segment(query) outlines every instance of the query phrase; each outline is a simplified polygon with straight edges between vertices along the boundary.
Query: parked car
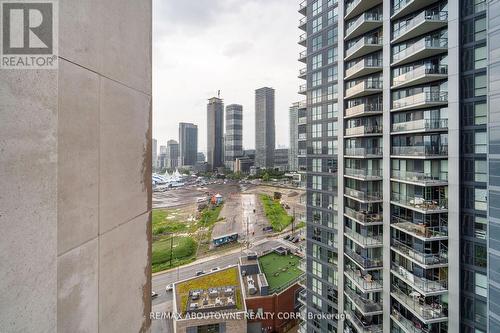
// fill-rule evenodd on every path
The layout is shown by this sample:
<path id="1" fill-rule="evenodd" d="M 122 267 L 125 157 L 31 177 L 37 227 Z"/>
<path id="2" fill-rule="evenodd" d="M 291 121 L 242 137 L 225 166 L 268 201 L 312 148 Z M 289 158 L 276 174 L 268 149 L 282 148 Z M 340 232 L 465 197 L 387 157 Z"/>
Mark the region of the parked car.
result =
<path id="1" fill-rule="evenodd" d="M 156 298 L 158 295 L 155 291 L 152 291 L 152 298 Z"/>
<path id="2" fill-rule="evenodd" d="M 166 291 L 167 293 L 173 290 L 173 283 L 169 284 L 168 284 L 165 289 L 166 289 Z"/>
<path id="3" fill-rule="evenodd" d="M 205 272 L 203 271 L 197 271 L 196 274 L 196 276 L 199 276 L 205 274 Z"/>
<path id="4" fill-rule="evenodd" d="M 211 270 L 212 272 L 217 271 L 221 269 L 218 265 L 217 267 L 212 268 Z"/>

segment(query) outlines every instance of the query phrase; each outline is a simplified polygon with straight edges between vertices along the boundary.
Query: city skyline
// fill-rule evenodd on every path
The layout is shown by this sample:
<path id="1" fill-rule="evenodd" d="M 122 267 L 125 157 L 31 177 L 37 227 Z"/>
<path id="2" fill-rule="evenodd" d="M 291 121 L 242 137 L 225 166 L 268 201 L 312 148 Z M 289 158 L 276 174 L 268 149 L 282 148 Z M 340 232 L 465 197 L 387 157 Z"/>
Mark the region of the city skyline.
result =
<path id="1" fill-rule="evenodd" d="M 228 0 L 216 1 L 201 1 L 195 6 L 188 2 L 156 2 L 153 17 L 154 40 L 155 47 L 153 51 L 153 137 L 163 144 L 170 139 L 177 137 L 178 122 L 190 122 L 199 126 L 199 134 L 198 150 L 206 153 L 206 100 L 221 91 L 221 97 L 226 104 L 242 104 L 244 111 L 243 146 L 247 149 L 253 149 L 255 128 L 254 123 L 254 90 L 267 85 L 276 89 L 276 119 L 288 119 L 288 109 L 290 104 L 301 98 L 297 93 L 297 81 L 289 78 L 297 77 L 298 67 L 295 54 L 300 48 L 295 42 L 297 32 L 291 29 L 300 15 L 295 11 L 296 3 L 292 1 L 268 1 L 256 0 L 238 3 Z M 276 145 L 288 145 L 288 126 L 276 126 Z M 242 41 L 241 36 L 253 35 L 252 39 Z M 284 12 L 293 13 L 292 15 L 279 15 Z M 214 36 L 218 36 L 217 44 L 213 42 Z M 271 50 L 267 54 L 261 50 Z"/>

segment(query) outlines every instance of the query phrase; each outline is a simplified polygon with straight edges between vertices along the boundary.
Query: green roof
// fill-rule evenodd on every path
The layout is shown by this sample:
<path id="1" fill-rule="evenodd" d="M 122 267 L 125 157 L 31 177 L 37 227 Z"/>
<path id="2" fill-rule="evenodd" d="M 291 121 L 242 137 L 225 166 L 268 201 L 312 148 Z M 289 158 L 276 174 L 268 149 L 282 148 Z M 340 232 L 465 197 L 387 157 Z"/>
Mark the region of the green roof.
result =
<path id="1" fill-rule="evenodd" d="M 209 273 L 175 284 L 175 291 L 178 302 L 177 307 L 178 313 L 185 313 L 186 308 L 190 291 L 197 290 L 206 290 L 210 288 L 228 287 L 231 286 L 236 287 L 235 291 L 236 299 L 236 306 L 238 310 L 243 310 L 243 303 L 239 273 L 238 267 L 232 267 L 230 268 L 224 269 L 215 272 Z"/>
<path id="2" fill-rule="evenodd" d="M 303 273 L 299 266 L 301 258 L 298 256 L 292 254 L 284 255 L 280 255 L 274 252 L 272 252 L 258 258 L 261 269 L 265 276 L 269 285 L 270 293 L 277 292 L 286 287 L 297 280 Z"/>

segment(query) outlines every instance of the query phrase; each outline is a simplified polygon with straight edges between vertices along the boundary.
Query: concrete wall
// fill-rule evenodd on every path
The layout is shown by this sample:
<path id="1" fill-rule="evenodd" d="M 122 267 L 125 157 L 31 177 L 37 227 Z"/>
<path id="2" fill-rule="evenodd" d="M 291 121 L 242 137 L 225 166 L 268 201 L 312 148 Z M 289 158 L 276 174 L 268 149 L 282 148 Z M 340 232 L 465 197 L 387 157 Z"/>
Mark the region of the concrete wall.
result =
<path id="1" fill-rule="evenodd" d="M 87 1 L 70 0 L 59 2 L 59 71 L 2 71 L 0 82 L 0 148 L 2 162 L 0 166 L 0 226 L 2 230 L 0 237 L 0 332 L 145 332 L 149 330 L 150 295 L 151 123 L 151 0 L 93 0 Z"/>

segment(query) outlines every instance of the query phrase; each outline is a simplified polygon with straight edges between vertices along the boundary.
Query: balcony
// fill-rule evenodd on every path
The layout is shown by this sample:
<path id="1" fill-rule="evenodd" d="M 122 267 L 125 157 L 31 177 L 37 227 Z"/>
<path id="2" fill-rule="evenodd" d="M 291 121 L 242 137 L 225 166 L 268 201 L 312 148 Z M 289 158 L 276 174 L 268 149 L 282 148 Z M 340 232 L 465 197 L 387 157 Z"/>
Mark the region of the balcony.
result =
<path id="1" fill-rule="evenodd" d="M 345 129 L 345 133 L 344 137 L 352 137 L 367 136 L 371 136 L 382 135 L 382 126 L 380 125 L 362 125 L 364 126 L 359 126 L 348 128 Z"/>
<path id="2" fill-rule="evenodd" d="M 418 277 L 408 270 L 402 266 L 394 262 L 391 265 L 391 270 L 398 278 L 402 280 L 410 286 L 426 296 L 433 295 L 442 294 L 448 290 L 447 283 L 448 283 L 447 279 L 437 280 L 436 281 L 427 279 L 422 277 Z"/>
<path id="3" fill-rule="evenodd" d="M 299 94 L 306 94 L 307 92 L 307 85 L 305 84 L 301 85 L 299 87 Z"/>
<path id="4" fill-rule="evenodd" d="M 345 77 L 346 80 L 353 79 L 359 77 L 368 75 L 373 73 L 382 71 L 383 64 L 382 59 L 367 58 L 363 58 L 347 69 Z"/>
<path id="5" fill-rule="evenodd" d="M 376 103 L 364 103 L 348 108 L 345 109 L 345 118 L 348 118 L 365 116 L 380 115 L 383 111 L 382 104 Z"/>
<path id="6" fill-rule="evenodd" d="M 377 247 L 382 246 L 382 235 L 367 235 L 365 236 L 347 227 L 345 227 L 344 234 L 353 241 L 359 245 L 364 248 Z"/>
<path id="7" fill-rule="evenodd" d="M 446 38 L 434 38 L 426 36 L 412 44 L 407 46 L 406 48 L 392 55 L 392 62 L 391 66 L 401 65 L 419 60 L 443 53 L 447 51 L 448 41 Z"/>
<path id="8" fill-rule="evenodd" d="M 306 33 L 302 33 L 299 37 L 299 39 L 298 44 L 304 46 L 304 48 L 307 44 L 307 35 Z"/>
<path id="9" fill-rule="evenodd" d="M 446 27 L 448 23 L 448 11 L 442 11 L 438 12 L 429 10 L 425 10 L 411 19 L 411 20 L 406 22 L 406 25 L 402 26 L 397 30 L 394 30 L 392 43 L 402 42 L 409 39 L 414 38 L 440 28 Z"/>
<path id="10" fill-rule="evenodd" d="M 305 149 L 298 149 L 298 154 L 297 152 L 298 157 L 306 157 L 307 154 L 307 150 Z"/>
<path id="11" fill-rule="evenodd" d="M 381 37 L 366 36 L 359 39 L 356 43 L 346 50 L 346 54 L 345 61 L 348 61 L 365 55 L 382 49 L 382 43 L 383 41 Z"/>
<path id="12" fill-rule="evenodd" d="M 438 226 L 429 227 L 424 224 L 417 224 L 395 216 L 393 216 L 393 222 L 391 226 L 412 236 L 421 240 L 425 241 L 429 241 L 444 240 L 448 239 L 448 229 L 446 224 L 444 223 Z"/>
<path id="13" fill-rule="evenodd" d="M 307 73 L 307 69 L 305 66 L 303 69 L 302 67 L 299 71 L 298 78 L 304 79 L 305 81 Z"/>
<path id="14" fill-rule="evenodd" d="M 299 133 L 298 138 L 299 141 L 303 141 L 307 140 L 307 133 Z"/>
<path id="15" fill-rule="evenodd" d="M 365 12 L 358 17 L 352 24 L 347 27 L 345 34 L 345 39 L 348 39 L 356 37 L 366 33 L 382 25 L 382 15 L 377 13 Z"/>
<path id="16" fill-rule="evenodd" d="M 306 289 L 303 289 L 303 290 L 299 292 L 298 297 L 298 301 L 304 305 L 305 306 L 307 306 L 307 293 Z"/>
<path id="17" fill-rule="evenodd" d="M 358 158 L 381 158 L 382 156 L 382 148 L 378 147 L 375 147 L 371 148 L 345 148 L 345 157 Z"/>
<path id="18" fill-rule="evenodd" d="M 383 266 L 383 262 L 381 258 L 368 258 L 363 256 L 348 248 L 344 248 L 344 252 L 350 259 L 364 270 L 369 269 L 378 269 L 382 267 Z"/>
<path id="19" fill-rule="evenodd" d="M 418 119 L 420 120 L 407 121 L 409 122 L 393 123 L 392 126 L 392 133 L 395 134 L 407 133 L 420 132 L 427 132 L 446 131 L 448 128 L 448 119 Z"/>
<path id="20" fill-rule="evenodd" d="M 365 319 L 363 318 L 358 318 L 358 317 L 354 312 L 350 310 L 345 311 L 348 316 L 347 318 L 356 329 L 358 333 L 382 333 L 383 329 L 382 325 L 380 324 L 372 324 Z"/>
<path id="21" fill-rule="evenodd" d="M 446 79 L 448 74 L 448 70 L 447 65 L 431 66 L 425 64 L 414 68 L 406 73 L 399 75 L 393 78 L 393 86 L 390 88 L 401 88 L 410 86 L 423 84 L 433 82 L 439 80 Z"/>
<path id="22" fill-rule="evenodd" d="M 397 181 L 422 186 L 446 186 L 448 182 L 447 179 L 447 172 L 442 172 L 438 175 L 433 174 L 431 173 L 419 172 L 392 170 L 391 175 L 391 181 Z"/>
<path id="23" fill-rule="evenodd" d="M 307 117 L 302 117 L 298 118 L 298 125 L 303 125 L 307 124 Z"/>
<path id="24" fill-rule="evenodd" d="M 448 145 L 438 145 L 436 146 L 393 146 L 391 153 L 392 157 L 401 158 L 413 158 L 417 159 L 436 158 L 446 158 L 448 154 Z"/>
<path id="25" fill-rule="evenodd" d="M 343 273 L 360 289 L 364 292 L 377 292 L 382 291 L 383 287 L 381 280 L 373 280 L 372 275 L 367 273 L 363 276 L 360 270 L 355 270 L 347 266 Z"/>
<path id="26" fill-rule="evenodd" d="M 443 249 L 435 253 L 424 253 L 416 250 L 412 247 L 401 242 L 395 239 L 392 239 L 391 249 L 399 253 L 405 257 L 418 264 L 422 266 L 433 266 L 442 267 L 447 266 L 448 261 L 447 250 L 443 245 Z"/>
<path id="27" fill-rule="evenodd" d="M 399 18 L 423 8 L 437 1 L 435 0 L 395 0 L 392 8 L 392 12 L 391 19 L 395 19 Z"/>
<path id="28" fill-rule="evenodd" d="M 366 181 L 373 181 L 382 180 L 383 175 L 382 174 L 382 170 L 378 169 L 372 169 L 364 168 L 360 169 L 352 168 L 345 168 L 345 170 L 344 175 L 347 177 L 361 180 Z"/>
<path id="29" fill-rule="evenodd" d="M 302 17 L 299 22 L 299 24 L 298 28 L 302 30 L 306 31 L 306 29 L 307 17 Z"/>
<path id="30" fill-rule="evenodd" d="M 376 302 L 372 300 L 365 298 L 358 294 L 353 290 L 348 287 L 346 287 L 344 291 L 347 296 L 355 306 L 364 316 L 380 314 L 382 313 L 382 306 L 381 302 Z"/>
<path id="31" fill-rule="evenodd" d="M 358 15 L 365 12 L 369 9 L 374 7 L 374 6 L 379 4 L 382 3 L 382 0 L 354 0 L 345 4 L 345 13 L 344 17 L 346 21 L 347 20 L 353 18 Z"/>
<path id="32" fill-rule="evenodd" d="M 299 57 L 298 60 L 304 63 L 308 62 L 307 61 L 307 50 L 305 50 L 299 53 Z"/>
<path id="33" fill-rule="evenodd" d="M 383 223 L 383 216 L 382 212 L 378 213 L 371 213 L 364 211 L 357 211 L 349 207 L 345 207 L 344 210 L 344 215 L 351 219 L 352 219 L 357 222 L 364 225 L 379 225 Z"/>
<path id="34" fill-rule="evenodd" d="M 383 201 L 382 194 L 381 192 L 363 191 L 358 190 L 347 187 L 345 187 L 344 194 L 349 197 L 355 200 L 365 203 L 374 202 L 378 202 Z"/>
<path id="35" fill-rule="evenodd" d="M 393 101 L 391 111 L 401 111 L 411 109 L 416 109 L 423 108 L 440 106 L 448 104 L 448 92 L 433 92 L 425 91 L 420 93 L 402 98 Z"/>
<path id="36" fill-rule="evenodd" d="M 409 333 L 426 333 L 430 332 L 428 330 L 423 328 L 421 324 L 420 327 L 415 326 L 417 325 L 417 324 L 403 316 L 400 312 L 393 308 L 392 312 L 390 316 L 392 320 L 397 326 L 401 328 L 402 332 Z"/>
<path id="37" fill-rule="evenodd" d="M 298 12 L 305 16 L 307 11 L 307 0 L 302 1 L 299 5 L 299 7 Z"/>
<path id="38" fill-rule="evenodd" d="M 382 81 L 369 79 L 367 79 L 362 81 L 347 89 L 346 88 L 345 98 L 355 98 L 382 92 L 383 86 Z"/>
<path id="39" fill-rule="evenodd" d="M 398 193 L 391 193 L 391 202 L 396 205 L 418 211 L 424 214 L 429 213 L 444 213 L 448 211 L 448 201 L 446 198 L 440 199 L 426 199 L 418 196 L 402 195 Z"/>
<path id="40" fill-rule="evenodd" d="M 435 303 L 428 304 L 420 297 L 414 297 L 410 296 L 393 285 L 393 290 L 391 294 L 399 303 L 407 308 L 411 312 L 420 320 L 425 323 L 428 324 L 447 320 L 447 310 L 443 308 L 443 304 Z"/>

